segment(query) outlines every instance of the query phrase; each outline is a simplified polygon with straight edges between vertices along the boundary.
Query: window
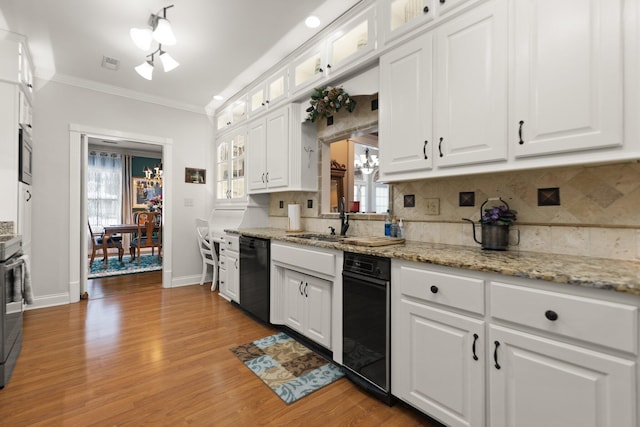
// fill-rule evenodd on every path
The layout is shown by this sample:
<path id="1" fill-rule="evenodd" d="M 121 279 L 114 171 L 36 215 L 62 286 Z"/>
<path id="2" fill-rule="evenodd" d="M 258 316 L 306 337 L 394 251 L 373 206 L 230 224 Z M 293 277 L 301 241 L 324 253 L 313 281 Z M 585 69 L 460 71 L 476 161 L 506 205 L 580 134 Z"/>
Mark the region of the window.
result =
<path id="1" fill-rule="evenodd" d="M 121 154 L 94 151 L 90 151 L 88 158 L 87 183 L 87 213 L 89 221 L 92 227 L 117 224 L 122 223 L 122 158 Z"/>

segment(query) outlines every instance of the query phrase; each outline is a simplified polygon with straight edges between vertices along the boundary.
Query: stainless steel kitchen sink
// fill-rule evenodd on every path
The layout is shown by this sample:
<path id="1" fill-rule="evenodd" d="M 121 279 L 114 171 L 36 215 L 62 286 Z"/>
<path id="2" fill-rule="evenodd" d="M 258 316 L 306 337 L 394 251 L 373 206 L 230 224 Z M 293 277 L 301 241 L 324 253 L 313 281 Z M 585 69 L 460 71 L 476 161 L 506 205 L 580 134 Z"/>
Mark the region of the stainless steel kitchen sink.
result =
<path id="1" fill-rule="evenodd" d="M 322 241 L 333 242 L 337 242 L 344 236 L 326 234 L 316 233 L 309 233 L 305 234 L 300 234 L 290 235 L 290 237 L 300 238 L 309 240 Z"/>

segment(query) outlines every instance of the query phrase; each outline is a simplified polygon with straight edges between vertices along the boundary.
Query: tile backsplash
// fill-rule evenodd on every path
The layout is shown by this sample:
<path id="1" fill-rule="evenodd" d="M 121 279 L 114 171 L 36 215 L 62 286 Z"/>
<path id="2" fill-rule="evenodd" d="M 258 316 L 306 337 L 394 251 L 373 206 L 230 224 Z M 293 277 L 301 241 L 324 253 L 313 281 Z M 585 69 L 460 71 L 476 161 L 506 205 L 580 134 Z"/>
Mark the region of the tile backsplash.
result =
<path id="1" fill-rule="evenodd" d="M 490 197 L 500 197 L 518 212 L 518 220 L 512 230 L 511 242 L 515 243 L 520 233 L 520 244 L 509 249 L 568 254 L 621 259 L 640 260 L 640 162 L 595 166 L 580 166 L 443 178 L 398 183 L 393 185 L 393 214 L 404 221 L 406 239 L 429 242 L 477 246 L 472 237 L 471 225 L 460 218 L 469 218 L 477 222 L 480 216 L 480 205 Z M 286 203 L 294 202 L 303 204 L 302 215 L 305 228 L 312 231 L 326 232 L 328 226 L 335 226 L 336 219 L 319 216 L 317 207 L 318 197 L 315 193 L 292 193 L 273 194 L 270 207 L 271 226 L 278 227 L 286 223 Z M 361 221 L 352 217 L 349 235 L 382 235 L 383 227 L 381 219 Z M 538 207 L 538 189 L 559 188 L 560 205 Z M 460 192 L 475 192 L 475 206 L 459 207 Z M 415 195 L 415 207 L 404 207 L 404 195 Z M 440 206 L 436 214 L 427 206 L 434 203 L 435 198 Z M 308 198 L 315 201 L 314 209 L 305 209 Z M 286 200 L 284 209 L 280 209 L 275 199 Z"/>
<path id="2" fill-rule="evenodd" d="M 0 221 L 0 235 L 10 234 L 14 234 L 15 233 L 14 222 L 12 221 Z"/>

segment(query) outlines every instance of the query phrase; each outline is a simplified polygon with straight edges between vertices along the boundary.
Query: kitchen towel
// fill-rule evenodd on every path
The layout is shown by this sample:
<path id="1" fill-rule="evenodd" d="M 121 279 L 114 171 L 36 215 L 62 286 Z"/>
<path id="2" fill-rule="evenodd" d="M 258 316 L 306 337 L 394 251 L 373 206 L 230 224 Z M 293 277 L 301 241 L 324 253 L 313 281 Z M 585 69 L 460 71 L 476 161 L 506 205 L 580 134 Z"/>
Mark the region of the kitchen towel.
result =
<path id="1" fill-rule="evenodd" d="M 288 231 L 301 231 L 300 218 L 300 204 L 288 204 Z"/>

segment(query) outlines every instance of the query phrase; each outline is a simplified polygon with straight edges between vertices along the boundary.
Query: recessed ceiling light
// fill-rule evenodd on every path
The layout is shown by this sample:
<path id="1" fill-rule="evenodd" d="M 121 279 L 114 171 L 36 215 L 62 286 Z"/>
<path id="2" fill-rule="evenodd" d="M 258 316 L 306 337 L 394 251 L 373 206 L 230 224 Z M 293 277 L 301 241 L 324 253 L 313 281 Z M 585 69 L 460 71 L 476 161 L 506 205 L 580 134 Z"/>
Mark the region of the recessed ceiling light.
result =
<path id="1" fill-rule="evenodd" d="M 220 95 L 216 95 L 212 98 L 215 100 L 219 101 L 224 100 L 224 97 Z"/>
<path id="2" fill-rule="evenodd" d="M 320 20 L 318 17 L 314 16 L 308 16 L 305 21 L 305 25 L 309 28 L 317 28 L 320 24 Z"/>

